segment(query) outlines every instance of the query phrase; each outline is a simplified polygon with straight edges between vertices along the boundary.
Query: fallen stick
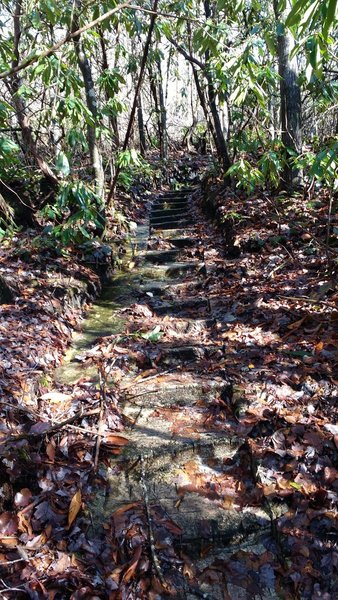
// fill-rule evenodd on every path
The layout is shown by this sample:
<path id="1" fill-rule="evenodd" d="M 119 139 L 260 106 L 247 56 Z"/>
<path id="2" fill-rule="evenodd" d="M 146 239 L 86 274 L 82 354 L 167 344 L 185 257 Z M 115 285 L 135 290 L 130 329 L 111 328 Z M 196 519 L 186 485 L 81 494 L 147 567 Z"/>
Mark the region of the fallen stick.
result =
<path id="1" fill-rule="evenodd" d="M 325 301 L 310 298 L 306 297 L 298 297 L 290 296 L 278 295 L 278 298 L 283 299 L 285 299 L 295 301 L 302 301 L 307 303 L 321 305 L 325 306 L 334 310 L 337 310 L 337 308 L 331 304 Z"/>
<path id="2" fill-rule="evenodd" d="M 85 412 L 81 409 L 76 413 L 72 416 L 65 420 L 61 422 L 52 424 L 49 428 L 43 431 L 39 432 L 29 432 L 11 436 L 5 442 L 10 442 L 17 441 L 23 439 L 33 439 L 45 436 L 55 432 L 61 429 L 67 425 L 72 423 L 76 420 L 81 417 L 93 415 L 98 413 L 100 409 L 96 409 Z"/>
<path id="3" fill-rule="evenodd" d="M 153 531 L 152 520 L 150 509 L 148 493 L 145 476 L 145 467 L 144 458 L 141 454 L 139 458 L 141 465 L 141 477 L 140 481 L 143 491 L 144 501 L 146 514 L 148 525 L 148 532 L 150 551 L 153 566 L 160 582 L 164 590 L 168 591 L 168 586 L 165 581 L 164 577 L 159 560 L 156 553 L 155 544 L 155 540 Z"/>
<path id="4" fill-rule="evenodd" d="M 98 468 L 99 460 L 99 455 L 102 438 L 102 428 L 106 403 L 106 380 L 103 363 L 98 366 L 99 377 L 100 391 L 100 404 L 98 425 L 95 449 L 94 464 L 94 472 L 96 472 Z"/>

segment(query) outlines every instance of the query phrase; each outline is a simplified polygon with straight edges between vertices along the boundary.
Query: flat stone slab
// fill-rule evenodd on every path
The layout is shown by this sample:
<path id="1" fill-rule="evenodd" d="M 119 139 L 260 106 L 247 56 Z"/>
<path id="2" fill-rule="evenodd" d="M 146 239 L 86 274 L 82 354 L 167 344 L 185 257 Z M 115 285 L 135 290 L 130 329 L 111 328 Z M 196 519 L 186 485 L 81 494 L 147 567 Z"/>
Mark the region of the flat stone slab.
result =
<path id="1" fill-rule="evenodd" d="M 228 389 L 228 382 L 221 377 L 207 378 L 191 372 L 171 372 L 164 375 L 160 371 L 157 375 L 146 381 L 138 380 L 136 385 L 131 378 L 125 377 L 125 384 L 122 389 L 126 402 L 141 403 L 141 407 L 146 402 L 148 406 L 170 406 L 174 404 L 184 406 L 192 402 L 192 397 L 195 402 L 203 398 L 205 402 L 211 402 Z"/>
<path id="2" fill-rule="evenodd" d="M 170 243 L 174 245 L 175 247 L 182 248 L 191 247 L 195 246 L 197 242 L 196 238 L 183 237 L 180 237 L 176 238 L 172 238 L 170 239 Z"/>
<path id="3" fill-rule="evenodd" d="M 182 215 L 186 215 L 188 212 L 186 207 L 180 207 L 176 208 L 153 208 L 150 214 L 150 219 L 157 218 L 164 218 L 170 216 L 180 217 Z"/>
<path id="4" fill-rule="evenodd" d="M 205 316 L 210 312 L 210 308 L 208 300 L 204 298 L 194 298 L 190 300 L 180 301 L 173 301 L 170 303 L 165 301 L 161 302 L 155 298 L 154 302 L 150 300 L 147 302 L 153 312 L 159 316 L 164 315 L 171 315 L 183 317 L 185 316 L 193 318 L 197 310 L 199 315 L 202 311 Z"/>
<path id="5" fill-rule="evenodd" d="M 149 262 L 155 264 L 161 264 L 174 261 L 179 255 L 180 253 L 178 249 L 172 249 L 170 250 L 151 251 L 147 251 L 144 256 L 145 262 Z"/>
<path id="6" fill-rule="evenodd" d="M 152 216 L 151 214 L 150 220 L 150 224 L 153 228 L 156 225 L 161 224 L 165 224 L 178 223 L 181 221 L 187 221 L 189 217 L 187 212 L 185 211 L 181 214 L 174 214 L 170 213 L 166 215 L 162 216 Z"/>
<path id="7" fill-rule="evenodd" d="M 192 220 L 190 219 L 185 219 L 177 220 L 178 219 L 171 221 L 151 222 L 151 229 L 152 231 L 161 230 L 167 230 L 176 229 L 184 227 L 188 227 L 192 225 Z"/>
<path id="8" fill-rule="evenodd" d="M 150 268 L 146 267 L 142 267 L 142 274 L 144 278 L 153 279 L 163 279 L 161 280 L 178 278 L 181 276 L 192 273 L 196 273 L 204 267 L 204 263 L 196 262 L 189 262 L 183 263 L 176 262 L 178 263 L 168 263 L 164 265 L 155 265 Z"/>
<path id="9" fill-rule="evenodd" d="M 152 211 L 161 210 L 188 210 L 188 202 L 185 200 L 179 200 L 171 202 L 170 200 L 166 200 L 157 203 L 153 205 L 152 210 Z"/>

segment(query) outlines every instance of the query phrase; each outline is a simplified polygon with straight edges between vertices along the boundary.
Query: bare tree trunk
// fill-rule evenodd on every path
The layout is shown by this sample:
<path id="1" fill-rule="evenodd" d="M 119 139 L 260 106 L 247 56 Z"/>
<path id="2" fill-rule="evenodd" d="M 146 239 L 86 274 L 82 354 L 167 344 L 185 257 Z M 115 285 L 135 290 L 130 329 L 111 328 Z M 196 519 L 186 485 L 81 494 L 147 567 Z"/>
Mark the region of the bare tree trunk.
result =
<path id="1" fill-rule="evenodd" d="M 206 99 L 199 79 L 197 69 L 192 65 L 192 67 L 195 84 L 197 92 L 206 122 L 210 132 L 215 144 L 216 149 L 217 147 L 217 141 L 215 129 L 208 110 L 207 105 Z"/>
<path id="2" fill-rule="evenodd" d="M 154 0 L 154 1 L 151 19 L 142 59 L 140 69 L 138 80 L 135 91 L 134 99 L 127 129 L 123 145 L 123 152 L 127 149 L 134 123 L 137 107 L 137 103 L 143 81 L 145 71 L 154 28 L 157 15 L 157 11 L 159 0 Z M 107 199 L 108 206 L 110 204 L 114 195 L 116 185 L 120 170 L 117 168 Z"/>
<path id="3" fill-rule="evenodd" d="M 167 113 L 165 103 L 164 91 L 163 86 L 163 78 L 162 76 L 161 61 L 159 57 L 156 62 L 157 66 L 158 74 L 158 95 L 159 101 L 160 119 L 160 155 L 161 159 L 166 160 L 168 157 L 168 147 L 167 124 Z"/>
<path id="4" fill-rule="evenodd" d="M 94 174 L 97 194 L 101 197 L 103 196 L 104 186 L 104 173 L 102 165 L 102 159 L 97 142 L 96 137 L 97 104 L 97 99 L 90 64 L 83 45 L 80 34 L 73 37 L 73 40 L 79 68 L 81 72 L 84 84 L 87 106 L 93 117 L 94 125 L 87 125 L 87 136 L 88 144 L 92 167 Z M 76 15 L 73 22 L 73 31 L 76 31 L 79 27 L 78 19 Z M 80 10 L 80 0 L 76 0 L 77 10 Z"/>
<path id="5" fill-rule="evenodd" d="M 207 81 L 209 103 L 215 131 L 215 143 L 218 155 L 222 163 L 224 170 L 226 171 L 230 168 L 231 164 L 226 141 L 223 132 L 220 118 L 216 101 L 216 94 L 213 79 L 208 67 L 208 64 L 210 56 L 209 50 L 205 52 L 206 66 L 205 74 Z M 205 16 L 208 20 L 211 16 L 210 0 L 205 0 L 204 3 Z"/>
<path id="6" fill-rule="evenodd" d="M 113 135 L 112 137 L 113 149 L 117 149 L 120 143 L 119 136 L 119 131 L 117 117 L 114 115 L 110 115 L 109 118 Z M 105 40 L 103 34 L 102 29 L 103 28 L 99 27 L 99 31 L 100 41 L 102 56 L 102 69 L 108 71 L 109 67 L 107 53 Z M 109 95 L 110 94 L 106 93 L 106 100 L 109 100 Z"/>
<path id="7" fill-rule="evenodd" d="M 294 40 L 291 34 L 285 27 L 285 21 L 289 10 L 287 9 L 280 13 L 278 6 L 278 1 L 274 0 L 274 9 L 277 26 L 278 67 L 280 78 L 280 116 L 282 135 L 282 141 L 286 149 L 291 149 L 297 153 L 301 153 L 302 145 L 302 119 L 301 96 L 300 87 L 298 83 L 298 67 L 296 57 L 290 58 L 290 54 L 295 46 Z M 285 157 L 286 163 L 283 175 L 284 182 L 287 188 L 292 188 L 301 183 L 301 172 L 293 166 L 290 156 L 286 153 Z"/>
<path id="8" fill-rule="evenodd" d="M 161 131 L 160 112 L 158 96 L 158 91 L 155 77 L 151 69 L 149 69 L 150 87 L 151 95 L 153 100 L 154 106 L 154 110 L 156 118 L 156 126 L 159 143 L 159 147 L 161 147 Z"/>
<path id="9" fill-rule="evenodd" d="M 144 157 L 147 149 L 146 135 L 144 121 L 143 112 L 142 99 L 141 92 L 140 94 L 137 101 L 137 114 L 139 134 L 140 150 L 141 155 Z"/>
<path id="10" fill-rule="evenodd" d="M 49 166 L 39 153 L 37 147 L 30 121 L 24 101 L 18 93 L 21 84 L 21 80 L 19 74 L 15 72 L 8 84 L 8 87 L 11 93 L 18 123 L 21 130 L 23 145 L 23 151 L 27 158 L 31 160 L 41 171 L 50 184 L 54 187 L 58 186 L 59 182 Z M 19 64 L 20 55 L 19 50 L 19 46 L 21 34 L 21 26 L 20 21 L 22 6 L 22 0 L 17 0 L 13 17 L 14 33 L 14 56 L 12 62 L 12 68 L 15 69 Z"/>

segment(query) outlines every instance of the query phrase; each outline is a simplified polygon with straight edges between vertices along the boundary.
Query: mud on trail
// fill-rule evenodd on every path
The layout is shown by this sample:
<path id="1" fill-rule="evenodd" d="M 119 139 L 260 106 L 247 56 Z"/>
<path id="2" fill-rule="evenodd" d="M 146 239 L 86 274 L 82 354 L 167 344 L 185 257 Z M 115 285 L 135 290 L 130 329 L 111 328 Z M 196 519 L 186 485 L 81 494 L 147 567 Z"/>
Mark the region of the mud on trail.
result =
<path id="1" fill-rule="evenodd" d="M 205 218 L 200 190 L 188 189 L 160 194 L 153 202 L 148 222 L 139 227 L 136 254 L 130 260 L 128 268 L 107 287 L 74 340 L 66 362 L 56 373 L 55 389 L 48 394 L 50 403 L 69 403 L 71 421 L 54 431 L 35 426 L 27 438 L 33 447 L 38 436 L 40 457 L 40 490 L 30 490 L 29 481 L 16 495 L 17 516 L 7 510 L 7 533 L 15 540 L 8 558 L 14 561 L 5 579 L 7 587 L 16 584 L 18 592 L 4 592 L 6 597 L 67 598 L 77 599 L 204 598 L 216 600 L 301 598 L 332 600 L 337 596 L 335 538 L 338 432 L 333 415 L 335 392 L 334 365 L 336 348 L 332 335 L 335 312 L 333 294 L 307 301 L 318 280 L 312 256 L 302 255 L 303 247 L 272 246 L 276 234 L 272 220 L 263 232 L 259 201 L 249 211 L 257 210 L 229 235 L 228 223 L 225 237 Z M 251 235 L 257 227 L 262 245 Z M 233 243 L 238 233 L 240 245 Z"/>

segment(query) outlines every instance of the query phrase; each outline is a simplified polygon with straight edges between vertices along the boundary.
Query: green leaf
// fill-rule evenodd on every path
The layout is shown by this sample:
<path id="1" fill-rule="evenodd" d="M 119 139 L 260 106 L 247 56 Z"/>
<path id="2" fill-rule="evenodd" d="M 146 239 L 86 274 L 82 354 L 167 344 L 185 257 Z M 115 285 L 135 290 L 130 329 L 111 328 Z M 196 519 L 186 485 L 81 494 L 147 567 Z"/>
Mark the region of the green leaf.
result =
<path id="1" fill-rule="evenodd" d="M 300 490 L 301 490 L 303 486 L 302 485 L 297 483 L 293 481 L 291 482 L 290 483 L 290 487 L 292 487 L 299 491 Z"/>
<path id="2" fill-rule="evenodd" d="M 152 331 L 144 333 L 141 334 L 141 337 L 146 340 L 151 342 L 155 342 L 159 341 L 164 334 L 165 333 L 160 330 L 160 326 L 156 326 Z"/>
<path id="3" fill-rule="evenodd" d="M 55 170 L 63 176 L 65 177 L 69 175 L 70 171 L 70 167 L 69 162 L 67 157 L 63 152 L 59 152 L 56 162 L 55 166 Z"/>
<path id="4" fill-rule="evenodd" d="M 322 33 L 324 38 L 326 39 L 328 35 L 329 31 L 331 27 L 334 23 L 336 19 L 337 11 L 337 0 L 329 0 L 326 17 L 324 23 Z"/>

